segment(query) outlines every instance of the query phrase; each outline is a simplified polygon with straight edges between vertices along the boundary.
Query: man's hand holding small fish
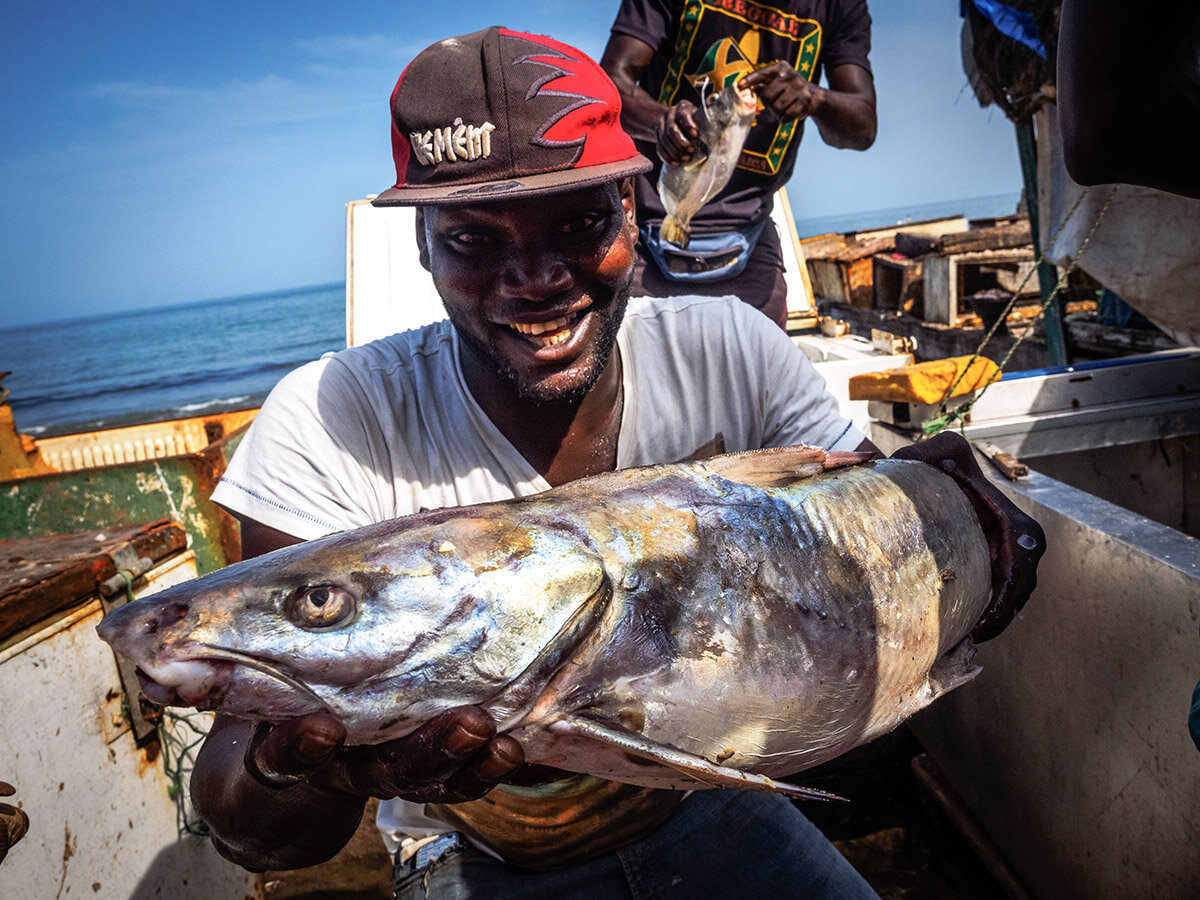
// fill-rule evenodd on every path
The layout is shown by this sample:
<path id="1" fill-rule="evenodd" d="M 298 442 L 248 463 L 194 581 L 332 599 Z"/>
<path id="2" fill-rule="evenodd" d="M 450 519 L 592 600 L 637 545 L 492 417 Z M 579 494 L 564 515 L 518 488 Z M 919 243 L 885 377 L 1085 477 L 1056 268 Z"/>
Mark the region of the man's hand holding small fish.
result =
<path id="1" fill-rule="evenodd" d="M 690 161 L 696 152 L 700 132 L 696 119 L 700 112 L 695 104 L 688 100 L 684 100 L 664 109 L 656 133 L 656 146 L 659 157 L 668 165 L 677 166 Z"/>
<path id="2" fill-rule="evenodd" d="M 192 795 L 198 811 L 212 827 L 214 846 L 225 856 L 252 870 L 295 868 L 333 857 L 358 826 L 368 797 L 400 797 L 418 802 L 456 802 L 480 797 L 523 764 L 523 749 L 512 737 L 496 735 L 494 722 L 479 708 L 465 707 L 445 713 L 407 736 L 381 744 L 346 748 L 344 725 L 328 713 L 314 713 L 272 727 L 220 715 L 198 757 L 192 780 Z M 240 777 L 227 778 L 229 757 L 241 753 L 244 764 Z M 326 827 L 312 829 L 313 817 L 319 817 Z"/>
<path id="3" fill-rule="evenodd" d="M 874 87 L 870 74 L 855 65 L 836 66 L 829 74 L 829 89 L 809 81 L 785 61 L 776 61 L 744 76 L 738 83 L 739 88 L 755 90 L 763 106 L 772 110 L 783 122 L 811 118 L 815 121 L 825 143 L 837 148 L 864 150 L 871 146 L 875 137 L 876 127 Z"/>

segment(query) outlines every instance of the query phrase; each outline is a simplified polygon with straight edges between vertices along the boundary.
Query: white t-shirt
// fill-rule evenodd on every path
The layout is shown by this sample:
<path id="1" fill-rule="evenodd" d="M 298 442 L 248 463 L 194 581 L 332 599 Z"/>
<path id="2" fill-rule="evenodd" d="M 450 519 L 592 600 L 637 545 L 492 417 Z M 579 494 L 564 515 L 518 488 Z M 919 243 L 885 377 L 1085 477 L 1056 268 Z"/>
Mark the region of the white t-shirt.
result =
<path id="1" fill-rule="evenodd" d="M 444 321 L 323 357 L 288 374 L 272 390 L 212 495 L 217 504 L 305 540 L 418 511 L 526 496 L 551 488 L 482 412 L 462 379 L 455 330 Z M 779 327 L 735 297 L 632 298 L 617 338 L 623 373 L 624 405 L 616 459 L 619 468 L 683 460 L 721 435 L 728 452 L 803 443 L 838 451 L 856 448 L 863 434 L 840 413 L 822 378 Z M 377 821 L 392 852 L 403 839 L 448 830 L 446 825 L 421 815 L 421 806 L 394 799 L 381 804 Z"/>
<path id="2" fill-rule="evenodd" d="M 214 501 L 238 513 L 305 540 L 418 511 L 530 495 L 550 487 L 484 414 L 465 385 L 459 364 L 456 333 L 446 320 L 325 356 L 286 375 L 270 393 L 213 494 Z M 720 434 L 727 452 L 803 443 L 834 449 L 854 449 L 864 435 L 840 414 L 820 375 L 779 328 L 735 297 L 632 298 L 617 338 L 622 361 L 624 398 L 617 463 L 620 468 L 687 459 Z"/>

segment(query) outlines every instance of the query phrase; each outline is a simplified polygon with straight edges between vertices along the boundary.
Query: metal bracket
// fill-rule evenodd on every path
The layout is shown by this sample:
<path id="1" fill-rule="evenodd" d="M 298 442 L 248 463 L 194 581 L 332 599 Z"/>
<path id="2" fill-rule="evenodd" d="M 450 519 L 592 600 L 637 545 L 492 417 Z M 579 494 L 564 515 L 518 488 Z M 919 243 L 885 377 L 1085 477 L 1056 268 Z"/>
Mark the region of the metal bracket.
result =
<path id="1" fill-rule="evenodd" d="M 137 744 L 141 746 L 157 735 L 157 720 L 161 714 L 162 708 L 146 700 L 141 694 L 135 666 L 132 661 L 113 651 L 124 700 L 123 708 Z M 110 555 L 118 568 L 118 573 L 100 584 L 100 601 L 105 615 L 133 600 L 133 582 L 155 565 L 152 559 L 137 556 L 131 547 L 124 547 Z"/>

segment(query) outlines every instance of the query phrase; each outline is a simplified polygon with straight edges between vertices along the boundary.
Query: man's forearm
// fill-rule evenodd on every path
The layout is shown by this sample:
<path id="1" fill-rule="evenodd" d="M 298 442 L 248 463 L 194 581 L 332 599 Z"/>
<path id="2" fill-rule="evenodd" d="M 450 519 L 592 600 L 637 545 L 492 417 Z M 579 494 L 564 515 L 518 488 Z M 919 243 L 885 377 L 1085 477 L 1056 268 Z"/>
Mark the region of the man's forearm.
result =
<path id="1" fill-rule="evenodd" d="M 660 124 L 668 108 L 654 100 L 644 89 L 637 85 L 619 88 L 622 100 L 621 123 L 624 130 L 636 140 L 651 142 L 656 141 Z"/>
<path id="2" fill-rule="evenodd" d="M 657 102 L 639 83 L 653 56 L 653 48 L 638 39 L 622 34 L 613 34 L 610 39 L 600 60 L 600 64 L 610 77 L 617 88 L 621 98 L 621 124 L 625 131 L 636 140 L 652 142 L 657 140 L 659 126 L 668 107 Z"/>
<path id="3" fill-rule="evenodd" d="M 825 143 L 839 149 L 865 150 L 873 144 L 877 129 L 876 107 L 873 80 L 867 71 L 856 65 L 849 64 L 837 67 L 829 73 L 830 86 L 824 90 L 812 116 Z"/>

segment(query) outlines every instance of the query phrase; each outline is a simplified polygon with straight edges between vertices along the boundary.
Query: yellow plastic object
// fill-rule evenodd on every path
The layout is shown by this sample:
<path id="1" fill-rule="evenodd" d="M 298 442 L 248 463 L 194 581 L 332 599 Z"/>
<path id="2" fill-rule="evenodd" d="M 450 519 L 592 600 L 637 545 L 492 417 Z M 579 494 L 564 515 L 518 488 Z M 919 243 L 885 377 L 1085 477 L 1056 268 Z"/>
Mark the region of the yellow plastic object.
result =
<path id="1" fill-rule="evenodd" d="M 979 390 L 1000 377 L 1000 370 L 994 362 L 983 357 L 962 356 L 922 362 L 893 369 L 851 376 L 848 383 L 849 399 L 928 404 L 938 403 L 947 396 L 947 391 L 954 385 L 948 396 L 958 396 Z"/>

